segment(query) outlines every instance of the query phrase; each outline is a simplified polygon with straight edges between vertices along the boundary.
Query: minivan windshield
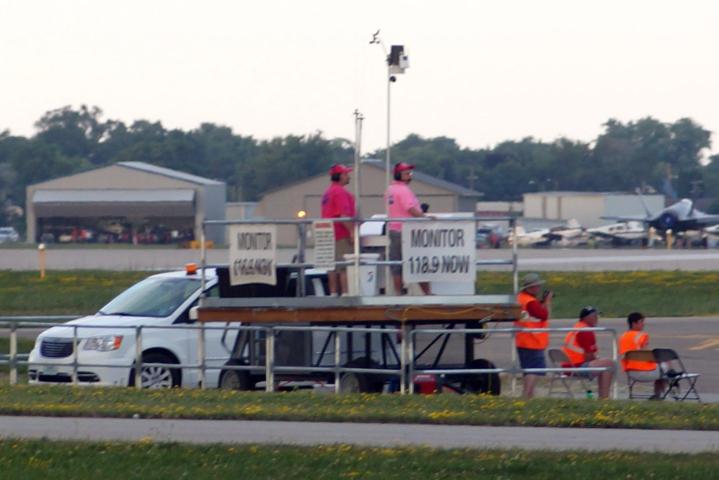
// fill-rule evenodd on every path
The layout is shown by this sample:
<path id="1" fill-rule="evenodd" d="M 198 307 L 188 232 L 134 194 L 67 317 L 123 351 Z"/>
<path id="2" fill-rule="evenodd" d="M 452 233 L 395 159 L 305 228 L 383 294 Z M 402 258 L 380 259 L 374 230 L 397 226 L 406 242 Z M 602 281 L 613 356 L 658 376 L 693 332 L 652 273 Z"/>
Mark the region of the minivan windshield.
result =
<path id="1" fill-rule="evenodd" d="M 196 279 L 177 277 L 172 278 L 150 277 L 134 285 L 115 298 L 100 310 L 98 314 L 105 315 L 140 316 L 153 317 L 168 317 L 194 293 L 200 288 L 200 282 Z"/>

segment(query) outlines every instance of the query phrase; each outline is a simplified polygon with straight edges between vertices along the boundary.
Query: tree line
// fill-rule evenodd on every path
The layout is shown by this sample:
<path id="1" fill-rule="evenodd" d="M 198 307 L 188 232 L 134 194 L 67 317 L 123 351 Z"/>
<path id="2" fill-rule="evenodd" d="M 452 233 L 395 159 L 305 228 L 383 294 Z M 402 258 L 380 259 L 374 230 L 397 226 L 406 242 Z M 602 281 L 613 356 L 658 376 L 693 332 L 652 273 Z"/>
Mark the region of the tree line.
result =
<path id="1" fill-rule="evenodd" d="M 24 206 L 27 185 L 124 161 L 140 161 L 227 182 L 229 201 L 257 201 L 265 191 L 324 172 L 334 163 L 352 163 L 353 145 L 349 139 L 323 137 L 322 132 L 265 139 L 240 134 L 225 126 L 205 123 L 190 131 L 164 128 L 161 123 L 138 120 L 128 125 L 118 120 L 104 119 L 100 108 L 83 106 L 76 108 L 68 106 L 45 113 L 35 124 L 36 133 L 30 137 L 14 136 L 7 130 L 0 133 L 0 204 Z M 392 160 L 409 162 L 425 173 L 483 192 L 485 200 L 520 200 L 523 193 L 547 190 L 602 191 L 633 191 L 639 186 L 684 196 L 696 195 L 696 185 L 703 184 L 705 197 L 719 197 L 719 154 L 702 160 L 702 154 L 711 147 L 711 132 L 687 117 L 669 124 L 647 117 L 625 123 L 609 118 L 598 137 L 590 141 L 559 138 L 551 142 L 542 142 L 531 137 L 502 142 L 492 147 L 476 149 L 460 147 L 454 139 L 447 137 L 426 138 L 412 134 L 392 146 Z M 385 150 L 379 149 L 364 156 L 384 159 Z"/>

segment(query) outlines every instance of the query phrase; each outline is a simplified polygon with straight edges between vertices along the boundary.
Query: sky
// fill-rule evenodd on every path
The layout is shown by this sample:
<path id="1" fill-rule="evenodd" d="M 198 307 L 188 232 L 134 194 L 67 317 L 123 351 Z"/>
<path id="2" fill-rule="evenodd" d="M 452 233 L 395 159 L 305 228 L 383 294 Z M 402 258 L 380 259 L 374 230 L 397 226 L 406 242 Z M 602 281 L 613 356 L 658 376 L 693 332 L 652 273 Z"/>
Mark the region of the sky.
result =
<path id="1" fill-rule="evenodd" d="M 461 147 L 480 148 L 529 137 L 550 142 L 560 137 L 590 142 L 603 131 L 602 124 L 611 118 L 626 122 L 650 116 L 667 123 L 688 116 L 713 133 L 712 153 L 719 152 L 719 112 L 716 95 L 719 72 L 719 2 L 711 0 L 498 0 L 494 1 L 312 0 L 121 0 L 0 0 L 0 129 L 28 137 L 36 132 L 33 125 L 47 110 L 83 104 L 102 108 L 105 119 L 159 121 L 167 128 L 193 129 L 206 122 L 229 126 L 236 133 L 261 139 L 323 132 L 324 137 L 355 139 L 354 110 L 363 114 L 362 152 L 383 148 L 387 142 L 387 69 L 383 47 L 368 43 L 377 29 L 385 46 L 404 45 L 411 67 L 391 85 L 390 139 L 394 143 L 412 132 L 427 138 L 445 136 L 456 139 Z"/>

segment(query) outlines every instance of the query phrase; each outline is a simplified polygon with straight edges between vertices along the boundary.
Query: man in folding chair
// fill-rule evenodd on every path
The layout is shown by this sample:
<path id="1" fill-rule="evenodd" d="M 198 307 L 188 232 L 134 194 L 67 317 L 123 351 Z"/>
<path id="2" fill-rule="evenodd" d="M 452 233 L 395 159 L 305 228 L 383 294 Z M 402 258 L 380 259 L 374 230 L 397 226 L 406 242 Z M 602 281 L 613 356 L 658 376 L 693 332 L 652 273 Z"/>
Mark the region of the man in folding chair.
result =
<path id="1" fill-rule="evenodd" d="M 647 361 L 623 358 L 621 360 L 623 369 L 627 373 L 630 384 L 630 399 L 632 396 L 631 387 L 634 382 L 648 382 L 654 380 L 654 395 L 648 399 L 662 399 L 668 383 L 662 377 L 662 373 L 659 365 L 654 361 Z M 620 356 L 624 357 L 628 351 L 647 350 L 649 343 L 649 334 L 643 331 L 645 324 L 645 318 L 643 314 L 639 312 L 632 312 L 627 316 L 628 330 L 622 334 L 618 342 L 619 352 Z"/>
<path id="2" fill-rule="evenodd" d="M 607 368 L 608 370 L 596 372 L 578 372 L 575 374 L 589 378 L 597 378 L 599 398 L 608 399 L 615 366 L 612 360 L 598 358 L 598 349 L 594 332 L 577 330 L 567 333 L 562 349 L 572 363 L 563 367 L 578 367 Z M 572 328 L 579 329 L 594 327 L 598 324 L 598 312 L 596 308 L 588 306 L 580 310 L 579 320 Z"/>

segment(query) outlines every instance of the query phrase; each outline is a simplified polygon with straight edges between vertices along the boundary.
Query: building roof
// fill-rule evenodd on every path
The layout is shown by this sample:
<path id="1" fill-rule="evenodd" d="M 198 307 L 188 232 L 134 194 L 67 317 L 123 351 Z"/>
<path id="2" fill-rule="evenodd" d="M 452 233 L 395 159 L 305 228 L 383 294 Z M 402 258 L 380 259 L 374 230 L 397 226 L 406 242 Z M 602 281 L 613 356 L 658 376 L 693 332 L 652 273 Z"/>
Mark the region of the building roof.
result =
<path id="1" fill-rule="evenodd" d="M 171 178 L 201 185 L 223 185 L 224 182 L 217 181 L 178 171 L 153 165 L 144 162 L 130 161 L 125 162 L 118 162 L 116 165 L 149 173 L 160 175 Z"/>
<path id="2" fill-rule="evenodd" d="M 430 185 L 450 191 L 460 196 L 471 197 L 480 197 L 484 195 L 482 192 L 467 188 L 455 183 L 450 182 L 424 173 L 415 169 L 413 175 L 414 179 Z M 383 171 L 385 171 L 385 163 L 383 160 L 373 159 L 366 159 L 361 162 L 366 165 L 381 169 Z"/>
<path id="3" fill-rule="evenodd" d="M 480 197 L 484 195 L 483 193 L 470 189 L 464 187 L 460 185 L 437 178 L 414 170 L 413 176 L 415 180 L 446 190 L 456 194 L 461 197 Z M 328 176 L 325 174 L 321 174 L 306 178 L 268 190 L 262 194 L 263 197 L 269 194 L 306 182 L 315 178 Z M 376 159 L 363 159 L 361 164 L 377 168 L 385 172 L 384 162 Z"/>
<path id="4" fill-rule="evenodd" d="M 610 196 L 637 196 L 636 193 L 631 192 L 613 191 L 600 192 L 594 191 L 543 191 L 539 192 L 528 192 L 523 194 L 526 195 L 556 196 Z M 662 194 L 644 194 L 644 197 L 661 195 Z"/>
<path id="5" fill-rule="evenodd" d="M 155 202 L 193 202 L 195 191 L 190 189 L 103 189 L 101 190 L 38 190 L 34 192 L 32 201 L 36 204 L 41 203 L 45 204 L 50 203 L 132 203 Z"/>

